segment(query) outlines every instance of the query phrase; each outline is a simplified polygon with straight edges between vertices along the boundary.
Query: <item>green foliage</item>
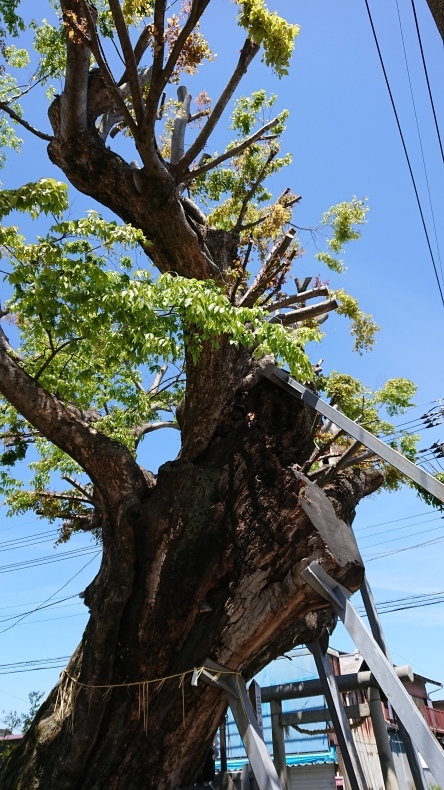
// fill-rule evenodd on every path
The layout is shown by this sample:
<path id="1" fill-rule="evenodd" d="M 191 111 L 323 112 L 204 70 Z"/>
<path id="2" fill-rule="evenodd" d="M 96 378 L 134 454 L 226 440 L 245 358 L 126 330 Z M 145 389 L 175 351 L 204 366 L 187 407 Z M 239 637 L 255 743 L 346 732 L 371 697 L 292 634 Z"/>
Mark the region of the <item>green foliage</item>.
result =
<path id="1" fill-rule="evenodd" d="M 354 339 L 354 350 L 361 354 L 365 351 L 370 351 L 375 341 L 375 334 L 380 329 L 370 314 L 366 314 L 360 310 L 357 299 L 348 294 L 342 289 L 338 289 L 335 291 L 331 291 L 330 296 L 338 301 L 337 313 L 351 318 L 350 333 Z"/>
<path id="2" fill-rule="evenodd" d="M 384 413 L 391 417 L 403 414 L 409 408 L 414 405 L 411 400 L 416 391 L 416 386 L 410 381 L 402 378 L 390 379 L 379 390 L 372 390 L 350 375 L 334 371 L 327 376 L 319 376 L 316 380 L 317 389 L 351 419 L 362 425 L 366 430 L 379 436 L 412 461 L 416 463 L 419 436 L 396 430 L 394 425 L 384 417 Z M 377 461 L 384 474 L 383 488 L 387 490 L 397 490 L 404 483 L 415 486 L 392 466 L 382 461 Z"/>
<path id="3" fill-rule="evenodd" d="M 298 25 L 289 24 L 286 20 L 278 16 L 276 12 L 271 13 L 265 4 L 264 0 L 236 0 L 240 8 L 238 19 L 239 24 L 246 30 L 250 39 L 259 45 L 263 45 L 264 53 L 264 61 L 267 66 L 271 66 L 279 77 L 287 75 L 289 63 L 294 47 L 294 41 L 300 29 Z"/>
<path id="4" fill-rule="evenodd" d="M 137 452 L 137 427 L 172 413 L 184 390 L 180 373 L 184 363 L 184 341 L 195 360 L 205 340 L 217 346 L 224 335 L 233 345 L 249 347 L 258 357 L 270 352 L 289 366 L 295 377 L 310 381 L 313 372 L 302 346 L 320 336 L 316 329 L 303 328 L 296 338 L 278 324 L 270 324 L 268 312 L 260 307 L 240 308 L 233 305 L 220 284 L 164 274 L 154 279 L 146 269 L 134 269 L 131 255 L 141 242 L 147 243 L 141 232 L 129 226 L 106 221 L 96 212 L 90 212 L 83 219 L 58 221 L 35 243 L 26 243 L 15 227 L 4 227 L 0 233 L 0 253 L 10 264 L 9 282 L 13 290 L 7 305 L 9 316 L 21 333 L 20 364 L 51 393 L 85 411 L 96 428 Z M 0 435 L 5 443 L 1 461 L 5 469 L 0 478 L 0 489 L 13 514 L 30 509 L 48 520 L 85 517 L 90 509 L 67 490 L 56 500 L 49 496 L 53 475 L 81 477 L 82 472 L 72 460 L 36 432 L 6 401 L 0 402 Z M 63 211 L 67 195 L 64 186 L 49 179 L 0 194 L 0 205 L 3 215 L 17 208 L 32 214 Z M 142 381 L 167 361 L 179 370 L 163 391 L 152 395 Z M 14 465 L 25 458 L 29 445 L 33 444 L 39 455 L 30 465 L 32 477 L 28 491 L 12 475 Z"/>
<path id="5" fill-rule="evenodd" d="M 35 21 L 31 22 L 30 26 L 34 31 L 34 35 L 33 48 L 40 56 L 38 65 L 34 76 L 44 84 L 50 79 L 57 79 L 62 77 L 64 73 L 66 65 L 66 32 L 63 26 L 54 26 L 44 18 L 40 24 Z"/>
<path id="6" fill-rule="evenodd" d="M 32 691 L 28 694 L 29 706 L 30 704 L 29 711 L 20 715 L 15 711 L 8 712 L 2 711 L 2 722 L 5 726 L 7 733 L 11 734 L 17 730 L 22 733 L 25 733 L 30 727 L 40 706 L 41 701 L 44 695 L 43 692 Z"/>
<path id="7" fill-rule="evenodd" d="M 24 21 L 16 12 L 20 4 L 20 0 L 0 0 L 0 18 L 5 26 L 0 25 L 0 37 L 5 37 L 6 31 L 13 36 L 17 38 L 18 34 L 26 29 Z"/>
<path id="8" fill-rule="evenodd" d="M 45 178 L 35 182 L 30 182 L 15 190 L 0 190 L 0 218 L 3 218 L 14 210 L 29 214 L 34 220 L 42 213 L 61 216 L 68 206 L 67 189 L 66 185 L 51 178 Z"/>
<path id="9" fill-rule="evenodd" d="M 0 115 L 0 168 L 4 166 L 6 159 L 4 149 L 9 148 L 16 151 L 20 151 L 22 141 L 16 134 L 15 129 L 17 122 L 10 119 L 3 111 Z M 0 70 L 0 101 L 9 105 L 11 109 L 17 113 L 21 117 L 22 113 L 21 106 L 13 99 L 19 93 L 16 79 L 5 71 Z"/>
<path id="10" fill-rule="evenodd" d="M 12 45 L 8 46 L 3 49 L 3 54 L 8 65 L 14 68 L 22 68 L 28 66 L 30 61 L 30 57 L 28 51 L 24 48 L 19 49 Z"/>
<path id="11" fill-rule="evenodd" d="M 254 223 L 270 211 L 270 206 L 260 206 L 271 199 L 271 194 L 265 182 L 268 177 L 277 173 L 291 163 L 291 155 L 278 156 L 280 149 L 280 137 L 284 131 L 288 112 L 284 110 L 277 116 L 278 122 L 272 131 L 271 139 L 262 139 L 229 161 L 198 178 L 191 185 L 193 195 L 209 212 L 209 221 L 216 229 L 231 230 L 238 220 L 244 200 L 248 197 L 253 186 L 256 186 L 249 200 L 243 224 Z M 268 97 L 263 89 L 255 92 L 249 97 L 243 97 L 235 101 L 234 108 L 231 119 L 231 128 L 236 131 L 238 137 L 226 148 L 229 150 L 252 134 L 255 128 L 263 125 L 269 118 L 269 112 L 276 100 L 276 95 Z M 280 221 L 267 227 L 258 227 L 253 237 L 274 240 L 292 214 L 288 211 L 280 216 Z"/>
<path id="12" fill-rule="evenodd" d="M 377 390 L 371 390 L 350 375 L 334 371 L 327 376 L 318 376 L 316 380 L 318 390 L 326 395 L 330 401 L 354 421 L 358 421 L 372 433 L 381 433 L 387 436 L 393 432 L 393 425 L 381 420 L 379 416 L 379 408 L 384 407 L 389 416 L 401 415 L 410 407 L 414 405 L 411 400 L 416 391 L 416 386 L 408 380 L 399 378 L 388 380 L 383 387 Z"/>
<path id="13" fill-rule="evenodd" d="M 343 262 L 336 257 L 343 251 L 345 244 L 360 237 L 360 233 L 357 229 L 357 226 L 361 225 L 366 221 L 365 217 L 368 210 L 366 203 L 366 199 L 360 200 L 354 197 L 351 202 L 342 202 L 330 208 L 322 217 L 322 226 L 331 228 L 333 232 L 333 236 L 327 241 L 328 252 L 321 252 L 316 254 L 316 258 L 327 265 L 331 270 L 342 273 L 344 270 Z"/>

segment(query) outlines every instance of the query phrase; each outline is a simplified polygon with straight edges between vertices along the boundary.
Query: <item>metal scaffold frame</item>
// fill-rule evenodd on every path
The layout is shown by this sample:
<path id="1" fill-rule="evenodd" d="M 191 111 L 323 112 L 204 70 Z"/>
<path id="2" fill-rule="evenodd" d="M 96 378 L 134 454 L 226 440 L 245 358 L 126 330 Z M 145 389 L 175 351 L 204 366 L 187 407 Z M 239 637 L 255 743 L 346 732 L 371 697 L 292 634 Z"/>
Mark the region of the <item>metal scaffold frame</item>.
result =
<path id="1" fill-rule="evenodd" d="M 444 787 L 444 752 L 430 731 L 427 724 L 402 684 L 391 661 L 366 575 L 362 588 L 362 595 L 371 628 L 371 634 L 348 599 L 351 593 L 338 583 L 316 562 L 312 562 L 301 574 L 304 581 L 323 597 L 339 616 L 372 673 L 372 677 L 391 704 L 396 714 L 416 788 L 420 790 L 427 790 L 427 784 L 418 756 L 420 752 L 437 782 Z M 275 763 L 274 767 L 267 749 L 244 682 L 240 676 L 207 659 L 204 670 L 191 681 L 196 685 L 199 677 L 210 685 L 216 685 L 225 692 L 254 774 L 259 790 L 287 790 L 285 749 L 281 727 L 283 718 L 280 698 L 270 696 Z M 438 499 L 444 503 L 444 485 L 388 445 L 318 397 L 309 389 L 292 378 L 289 373 L 272 364 L 262 371 L 265 377 L 308 405 Z M 351 732 L 349 723 L 336 678 L 327 655 L 328 633 L 324 628 L 323 634 L 307 646 L 314 657 L 352 790 L 365 790 L 367 785 Z M 387 790 L 397 790 L 398 786 L 385 725 L 382 717 L 379 692 L 375 687 L 368 702 L 372 708 L 372 716 L 384 780 Z"/>

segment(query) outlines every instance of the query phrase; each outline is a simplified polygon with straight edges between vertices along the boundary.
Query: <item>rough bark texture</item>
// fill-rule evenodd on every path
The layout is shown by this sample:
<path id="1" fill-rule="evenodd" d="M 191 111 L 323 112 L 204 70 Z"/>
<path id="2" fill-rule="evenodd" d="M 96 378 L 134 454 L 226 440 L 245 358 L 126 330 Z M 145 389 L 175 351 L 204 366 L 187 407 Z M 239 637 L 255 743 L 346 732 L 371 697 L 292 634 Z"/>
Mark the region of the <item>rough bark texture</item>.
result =
<path id="1" fill-rule="evenodd" d="M 247 394 L 238 393 L 223 413 L 207 450 L 193 462 L 179 460 L 162 466 L 156 484 L 138 510 L 117 527 L 133 532 L 133 546 L 106 545 L 101 572 L 85 593 L 85 603 L 91 608 L 91 618 L 83 641 L 68 668 L 69 674 L 88 684 L 121 684 L 180 673 L 202 664 L 207 656 L 249 677 L 273 658 L 296 644 L 312 640 L 333 617 L 323 601 L 300 581 L 300 571 L 315 559 L 331 574 L 353 591 L 361 585 L 363 566 L 351 530 L 340 516 L 348 518 L 356 503 L 379 484 L 379 476 L 357 471 L 337 479 L 326 494 L 297 470 L 312 449 L 312 412 L 264 379 Z M 110 696 L 81 690 L 76 698 L 74 712 L 60 726 L 54 718 L 57 690 L 53 691 L 2 777 L 2 788 L 83 788 L 170 788 L 192 780 L 226 703 L 221 692 L 204 687 L 192 688 L 187 675 L 184 692 L 185 725 L 182 721 L 182 695 L 176 678 L 156 693 L 151 686 L 147 733 L 139 709 L 138 688 L 115 688 Z M 126 589 L 108 605 L 122 566 L 131 568 Z"/>
<path id="2" fill-rule="evenodd" d="M 14 360 L 9 346 L 0 343 L 0 392 L 44 435 L 79 462 L 94 482 L 103 537 L 103 558 L 99 574 L 84 593 L 91 615 L 82 641 L 68 667 L 69 675 L 87 686 L 117 686 L 109 693 L 77 687 L 74 699 L 64 698 L 64 715 L 57 717 L 58 686 L 44 703 L 35 722 L 0 774 L 3 790 L 166 790 L 193 781 L 226 705 L 221 691 L 185 681 L 183 701 L 177 678 L 150 692 L 147 727 L 140 709 L 139 687 L 125 685 L 183 673 L 202 664 L 207 656 L 248 678 L 272 659 L 293 646 L 314 639 L 333 616 L 325 604 L 300 578 L 300 572 L 314 559 L 350 590 L 359 589 L 363 576 L 362 562 L 348 522 L 358 501 L 381 485 L 380 474 L 356 468 L 340 474 L 323 490 L 298 471 L 313 452 L 313 412 L 268 381 L 260 378 L 248 392 L 242 392 L 241 381 L 254 381 L 252 357 L 221 338 L 218 349 L 206 344 L 197 363 L 186 354 L 187 389 L 180 417 L 182 448 L 179 459 L 163 466 L 152 485 L 126 449 L 94 430 L 76 409 L 65 406 L 31 379 Z M 171 71 L 169 60 L 162 71 L 161 46 L 154 56 L 151 82 L 139 136 L 134 121 L 135 141 L 143 166 L 137 171 L 104 144 L 95 125 L 97 113 L 121 107 L 118 93 L 100 62 L 100 50 L 94 51 L 101 75 L 88 73 L 95 32 L 91 29 L 92 6 L 79 0 L 60 0 L 64 18 L 72 33 L 67 38 L 68 69 L 64 92 L 52 105 L 50 116 L 54 134 L 48 153 L 72 184 L 142 231 L 151 244 L 146 249 L 157 268 L 191 278 L 224 280 L 224 271 L 236 260 L 239 235 L 209 228 L 195 208 L 182 198 L 180 184 L 201 149 L 257 49 L 248 41 L 242 50 L 235 71 L 198 141 L 175 167 L 163 161 L 157 149 L 153 132 L 158 100 Z M 155 10 L 157 30 L 166 4 L 156 0 Z M 197 20 L 208 0 L 201 0 L 191 4 Z"/>

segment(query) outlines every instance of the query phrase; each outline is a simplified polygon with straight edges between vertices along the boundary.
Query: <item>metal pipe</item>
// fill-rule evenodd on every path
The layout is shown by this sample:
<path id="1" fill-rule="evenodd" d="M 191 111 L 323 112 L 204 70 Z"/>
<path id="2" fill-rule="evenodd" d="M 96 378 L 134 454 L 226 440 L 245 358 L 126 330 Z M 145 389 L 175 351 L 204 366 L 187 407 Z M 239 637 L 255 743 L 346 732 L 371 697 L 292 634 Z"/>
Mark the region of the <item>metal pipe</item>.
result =
<path id="1" fill-rule="evenodd" d="M 275 685 L 261 688 L 262 702 L 269 702 L 273 699 L 283 700 L 294 699 L 323 695 L 323 688 L 320 679 L 311 679 L 292 683 Z M 357 673 L 353 673 L 337 676 L 336 680 L 339 691 L 344 692 L 367 688 L 370 686 L 379 686 L 373 674 L 369 670 Z M 394 671 L 401 682 L 413 682 L 414 677 L 412 669 L 407 665 L 394 668 Z"/>

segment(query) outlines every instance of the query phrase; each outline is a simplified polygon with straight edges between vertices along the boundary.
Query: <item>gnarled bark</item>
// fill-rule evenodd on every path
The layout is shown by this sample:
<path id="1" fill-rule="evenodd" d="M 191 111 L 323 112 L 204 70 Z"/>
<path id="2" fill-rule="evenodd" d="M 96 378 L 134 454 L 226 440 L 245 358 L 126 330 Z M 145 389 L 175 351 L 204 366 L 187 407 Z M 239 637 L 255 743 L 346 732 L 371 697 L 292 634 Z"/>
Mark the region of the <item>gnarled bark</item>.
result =
<path id="1" fill-rule="evenodd" d="M 193 779 L 224 708 L 223 694 L 207 687 L 191 688 L 188 674 L 184 689 L 184 724 L 182 720 L 182 694 L 176 677 L 157 691 L 150 687 L 147 731 L 139 711 L 139 689 L 124 684 L 182 673 L 202 664 L 207 656 L 248 677 L 285 649 L 313 639 L 332 617 L 324 602 L 300 580 L 300 571 L 315 559 L 350 590 L 359 588 L 364 568 L 350 528 L 340 517 L 348 517 L 356 503 L 380 484 L 380 476 L 356 470 L 332 482 L 327 495 L 297 470 L 312 449 L 312 412 L 264 379 L 247 394 L 238 392 L 220 415 L 218 425 L 205 452 L 192 462 L 179 460 L 162 466 L 156 483 L 137 512 L 123 516 L 115 528 L 132 530 L 134 546 L 127 588 L 114 608 L 107 605 L 122 566 L 128 567 L 127 546 L 105 544 L 102 570 L 84 594 L 92 615 L 83 640 L 67 669 L 70 675 L 89 685 L 116 685 L 110 695 L 81 689 L 60 724 L 55 715 L 57 688 L 52 692 L 23 742 L 13 754 L 2 777 L 2 787 L 69 790 L 95 788 L 172 788 Z"/>

